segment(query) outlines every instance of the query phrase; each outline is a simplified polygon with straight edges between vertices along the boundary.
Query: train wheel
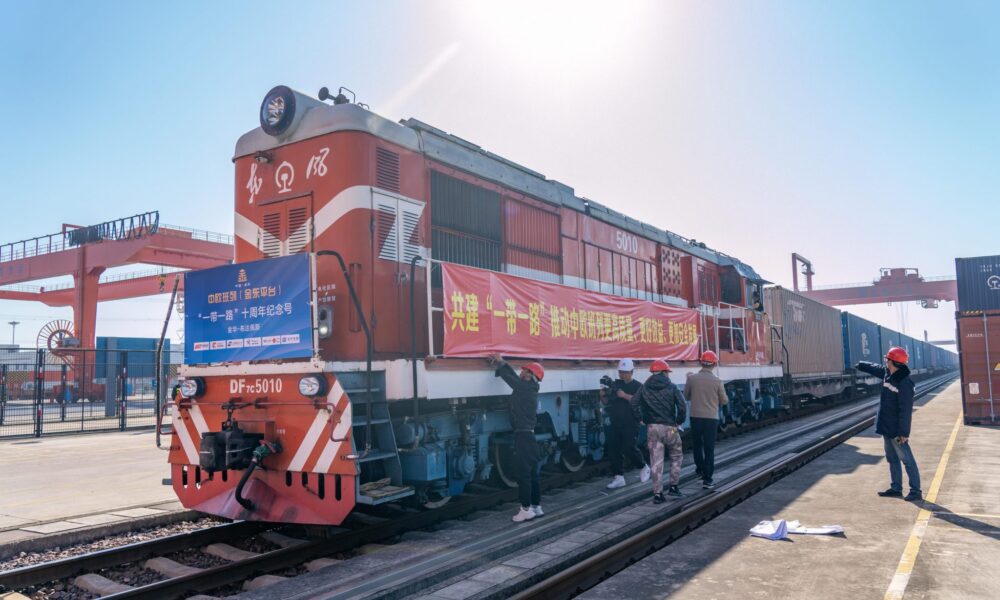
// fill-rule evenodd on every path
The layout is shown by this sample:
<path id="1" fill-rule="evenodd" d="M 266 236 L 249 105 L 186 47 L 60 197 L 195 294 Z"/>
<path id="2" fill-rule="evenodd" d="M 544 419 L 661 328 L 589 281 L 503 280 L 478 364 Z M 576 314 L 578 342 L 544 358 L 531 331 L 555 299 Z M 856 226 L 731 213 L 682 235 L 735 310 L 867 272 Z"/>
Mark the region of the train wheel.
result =
<path id="1" fill-rule="evenodd" d="M 578 447 L 573 443 L 564 447 L 560 455 L 560 462 L 562 466 L 567 472 L 574 473 L 580 471 L 584 466 L 586 459 L 580 455 Z"/>
<path id="2" fill-rule="evenodd" d="M 514 462 L 514 454 L 512 446 L 505 444 L 494 444 L 493 449 L 493 461 L 494 467 L 493 471 L 498 482 L 507 487 L 513 488 L 517 487 L 517 483 L 514 474 L 516 470 Z"/>

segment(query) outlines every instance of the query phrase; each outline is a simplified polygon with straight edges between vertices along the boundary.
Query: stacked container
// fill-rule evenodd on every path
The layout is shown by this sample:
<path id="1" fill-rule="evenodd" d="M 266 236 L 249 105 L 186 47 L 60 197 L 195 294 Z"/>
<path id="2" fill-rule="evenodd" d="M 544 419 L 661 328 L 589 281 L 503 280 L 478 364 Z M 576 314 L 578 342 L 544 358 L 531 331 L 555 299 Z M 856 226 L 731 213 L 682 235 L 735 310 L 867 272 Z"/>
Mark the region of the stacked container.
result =
<path id="1" fill-rule="evenodd" d="M 966 424 L 996 424 L 1000 419 L 1000 255 L 970 258 L 956 258 L 956 267 L 958 298 L 958 309 L 956 313 L 959 354 L 961 369 L 964 418 Z"/>

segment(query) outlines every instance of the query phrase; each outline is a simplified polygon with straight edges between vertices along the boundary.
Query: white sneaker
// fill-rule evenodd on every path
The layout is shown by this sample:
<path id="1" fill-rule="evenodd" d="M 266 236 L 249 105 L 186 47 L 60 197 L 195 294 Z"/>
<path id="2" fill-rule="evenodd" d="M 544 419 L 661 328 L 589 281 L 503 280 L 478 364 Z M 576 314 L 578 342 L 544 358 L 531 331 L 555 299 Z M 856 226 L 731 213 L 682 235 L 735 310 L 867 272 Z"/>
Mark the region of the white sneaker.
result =
<path id="1" fill-rule="evenodd" d="M 609 489 L 615 489 L 625 487 L 626 483 L 625 478 L 621 475 L 616 475 L 611 483 L 606 486 Z"/>
<path id="2" fill-rule="evenodd" d="M 651 477 L 651 469 L 648 465 L 644 465 L 641 471 L 640 476 L 640 482 L 645 483 L 649 481 Z"/>
<path id="3" fill-rule="evenodd" d="M 533 519 L 536 515 L 534 511 L 530 508 L 521 507 L 518 513 L 511 518 L 515 522 L 522 522 Z"/>
<path id="4" fill-rule="evenodd" d="M 539 505 L 535 505 L 531 507 L 532 512 L 534 513 L 535 517 L 539 517 L 544 516 L 544 513 L 541 506 Z"/>

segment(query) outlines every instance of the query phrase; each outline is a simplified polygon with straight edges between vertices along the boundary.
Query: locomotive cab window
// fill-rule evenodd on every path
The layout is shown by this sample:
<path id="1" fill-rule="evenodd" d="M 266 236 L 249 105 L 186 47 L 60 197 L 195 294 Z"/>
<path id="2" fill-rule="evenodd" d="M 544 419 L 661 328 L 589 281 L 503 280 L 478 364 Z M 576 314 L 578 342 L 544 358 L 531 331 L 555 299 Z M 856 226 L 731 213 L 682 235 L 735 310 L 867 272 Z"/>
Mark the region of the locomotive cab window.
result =
<path id="1" fill-rule="evenodd" d="M 721 295 L 721 301 L 728 304 L 739 306 L 743 306 L 743 280 L 733 267 L 724 267 L 720 273 Z"/>

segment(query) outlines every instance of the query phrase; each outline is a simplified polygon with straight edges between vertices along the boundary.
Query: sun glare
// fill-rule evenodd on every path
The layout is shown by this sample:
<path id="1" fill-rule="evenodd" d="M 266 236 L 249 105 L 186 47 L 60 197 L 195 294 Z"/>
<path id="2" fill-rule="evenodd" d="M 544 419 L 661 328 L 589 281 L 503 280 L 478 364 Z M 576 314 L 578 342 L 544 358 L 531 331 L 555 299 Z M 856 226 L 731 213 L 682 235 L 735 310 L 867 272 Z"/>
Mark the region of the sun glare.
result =
<path id="1" fill-rule="evenodd" d="M 543 1 L 510 0 L 496 3 L 474 2 L 462 2 L 458 9 L 469 31 L 491 32 L 479 40 L 492 44 L 496 52 L 518 61 L 535 61 L 541 65 L 558 66 L 579 65 L 579 61 L 586 61 L 592 66 L 612 60 L 620 56 L 643 26 L 644 16 L 650 5 L 630 2 L 567 1 L 563 0 Z"/>

